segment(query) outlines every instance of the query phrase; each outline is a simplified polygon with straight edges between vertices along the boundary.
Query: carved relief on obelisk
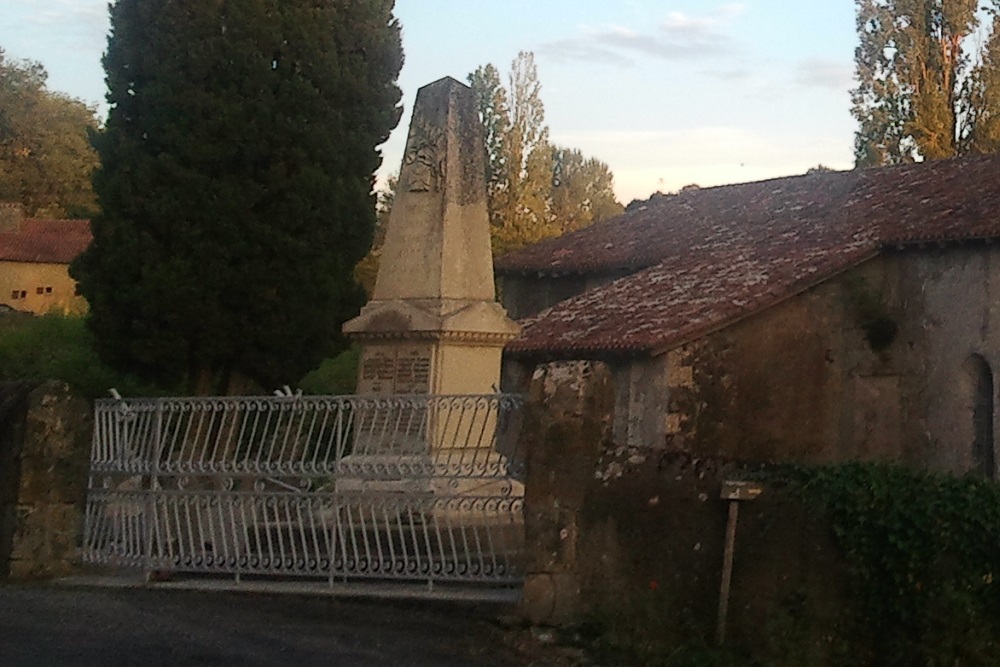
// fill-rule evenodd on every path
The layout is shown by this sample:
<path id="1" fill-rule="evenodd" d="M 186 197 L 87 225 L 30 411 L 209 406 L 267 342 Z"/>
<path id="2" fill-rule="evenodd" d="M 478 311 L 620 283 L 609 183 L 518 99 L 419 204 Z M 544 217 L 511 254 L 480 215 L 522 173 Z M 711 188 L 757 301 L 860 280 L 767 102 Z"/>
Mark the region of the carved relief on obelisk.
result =
<path id="1" fill-rule="evenodd" d="M 401 183 L 402 188 L 410 192 L 439 192 L 441 184 L 445 176 L 445 147 L 444 136 L 441 128 L 431 126 L 421 119 L 414 119 L 404 156 L 401 174 L 406 173 L 406 181 Z"/>

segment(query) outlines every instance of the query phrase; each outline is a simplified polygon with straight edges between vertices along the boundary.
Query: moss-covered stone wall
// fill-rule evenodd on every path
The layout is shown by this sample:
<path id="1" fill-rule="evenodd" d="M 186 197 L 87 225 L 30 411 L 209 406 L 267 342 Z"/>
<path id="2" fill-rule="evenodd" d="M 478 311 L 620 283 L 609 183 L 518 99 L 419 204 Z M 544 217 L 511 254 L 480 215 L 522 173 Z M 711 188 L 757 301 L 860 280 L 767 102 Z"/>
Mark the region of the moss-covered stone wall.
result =
<path id="1" fill-rule="evenodd" d="M 0 533 L 0 557 L 4 557 L 4 573 L 15 579 L 32 579 L 62 576 L 71 573 L 77 565 L 77 553 L 83 526 L 92 421 L 89 403 L 74 395 L 68 386 L 59 382 L 46 382 L 30 392 L 21 412 L 10 413 L 4 427 L 21 440 L 5 442 L 6 462 L 10 465 L 3 476 L 7 501 L 5 510 L 9 528 L 6 535 Z"/>

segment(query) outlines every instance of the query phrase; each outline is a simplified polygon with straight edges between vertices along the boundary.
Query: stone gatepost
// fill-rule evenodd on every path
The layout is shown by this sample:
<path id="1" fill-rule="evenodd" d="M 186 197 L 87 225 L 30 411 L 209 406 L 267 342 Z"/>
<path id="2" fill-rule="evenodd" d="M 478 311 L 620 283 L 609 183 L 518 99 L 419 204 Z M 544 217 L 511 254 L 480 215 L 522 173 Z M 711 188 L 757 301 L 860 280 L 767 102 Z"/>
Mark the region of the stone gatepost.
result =
<path id="1" fill-rule="evenodd" d="M 447 77 L 421 88 L 418 92 L 372 300 L 358 317 L 344 324 L 344 332 L 362 344 L 358 394 L 489 394 L 498 390 L 502 348 L 520 330 L 496 301 L 485 184 L 483 132 L 472 89 Z"/>

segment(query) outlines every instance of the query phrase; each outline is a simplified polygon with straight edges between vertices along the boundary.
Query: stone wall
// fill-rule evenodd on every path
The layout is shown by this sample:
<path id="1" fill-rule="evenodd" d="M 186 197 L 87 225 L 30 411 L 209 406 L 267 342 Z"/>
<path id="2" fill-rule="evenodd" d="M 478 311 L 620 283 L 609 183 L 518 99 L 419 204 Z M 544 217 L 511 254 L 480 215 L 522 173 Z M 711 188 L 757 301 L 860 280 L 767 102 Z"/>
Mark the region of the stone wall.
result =
<path id="1" fill-rule="evenodd" d="M 534 622 L 565 622 L 575 617 L 581 609 L 578 546 L 581 520 L 591 475 L 596 471 L 602 447 L 610 436 L 613 396 L 611 373 L 604 364 L 590 362 L 550 363 L 537 368 L 531 378 L 529 398 L 522 430 L 527 458 L 524 510 L 527 561 L 523 594 L 527 616 Z"/>
<path id="2" fill-rule="evenodd" d="M 663 632 L 680 631 L 690 641 L 699 636 L 711 642 L 715 632 L 728 505 L 719 497 L 723 480 L 743 478 L 757 469 L 719 457 L 702 457 L 660 446 L 634 447 L 614 444 L 611 422 L 615 407 L 612 369 L 603 363 L 571 362 L 542 365 L 533 374 L 525 433 L 530 441 L 525 507 L 528 560 L 523 611 L 535 623 L 566 624 L 609 613 L 638 618 L 652 605 L 661 612 L 653 621 L 665 625 Z M 767 489 L 761 497 L 741 505 L 727 635 L 731 642 L 758 655 L 772 654 L 789 646 L 809 646 L 810 665 L 828 664 L 830 628 L 838 622 L 844 581 L 827 526 L 822 525 L 778 489 Z"/>
<path id="3" fill-rule="evenodd" d="M 16 510 L 20 477 L 20 458 L 23 441 L 28 398 L 31 388 L 31 384 L 19 382 L 1 382 L 0 387 L 0 578 L 5 577 L 9 574 L 10 551 L 12 546 L 17 514 Z"/>
<path id="4" fill-rule="evenodd" d="M 625 614 L 653 603 L 666 610 L 657 620 L 712 639 L 719 596 L 727 506 L 719 494 L 724 481 L 744 477 L 773 462 L 823 463 L 885 461 L 955 473 L 977 470 L 998 478 L 997 423 L 1000 418 L 996 373 L 1000 360 L 1000 247 L 967 245 L 903 250 L 884 254 L 767 309 L 651 359 L 551 363 L 507 374 L 507 388 L 531 391 L 527 428 L 529 459 L 525 512 L 529 556 L 524 599 L 524 614 L 535 622 L 566 623 L 595 614 Z M 798 664 L 833 665 L 831 632 L 841 619 L 846 578 L 829 530 L 779 489 L 767 488 L 762 496 L 741 506 L 730 608 L 729 640 L 762 657 L 794 645 L 808 652 Z M 518 370 L 512 359 L 504 370 Z"/>
<path id="5" fill-rule="evenodd" d="M 698 454 L 745 460 L 826 463 L 850 461 L 892 461 L 954 473 L 978 470 L 997 478 L 1000 467 L 995 435 L 1000 408 L 995 373 L 1000 361 L 1000 312 L 992 295 L 1000 293 L 1000 248 L 953 247 L 915 250 L 883 255 L 773 307 L 666 353 L 666 387 L 659 402 L 667 404 L 665 446 Z M 977 408 L 975 369 L 979 366 L 991 382 Z M 977 429 L 988 431 L 979 444 L 994 449 L 991 457 L 977 450 Z M 660 440 L 645 438 L 646 445 L 657 445 Z"/>
<path id="6" fill-rule="evenodd" d="M 892 461 L 956 473 L 975 470 L 1000 478 L 997 426 L 1000 416 L 996 373 L 1000 365 L 1000 247 L 968 244 L 961 246 L 911 248 L 883 254 L 770 307 L 653 358 L 618 360 L 611 368 L 614 390 L 614 442 L 628 446 L 665 447 L 703 455 L 744 460 L 825 463 L 853 460 Z M 510 311 L 521 317 L 565 294 L 576 293 L 601 277 L 506 276 L 504 301 Z M 530 375 L 508 358 L 504 371 L 504 387 L 518 392 L 523 386 L 515 377 Z"/>
<path id="7" fill-rule="evenodd" d="M 30 392 L 24 406 L 23 418 L 10 414 L 3 428 L 21 429 L 20 444 L 13 440 L 5 442 L 5 463 L 13 463 L 2 478 L 9 497 L 6 511 L 11 524 L 8 535 L 0 534 L 0 565 L 10 577 L 20 579 L 41 578 L 65 575 L 73 571 L 83 523 L 92 422 L 90 407 L 86 401 L 74 396 L 66 384 L 49 381 Z"/>
<path id="8" fill-rule="evenodd" d="M 828 463 L 852 460 L 899 460 L 902 439 L 901 380 L 909 364 L 908 347 L 897 337 L 874 346 L 866 339 L 866 325 L 874 316 L 867 312 L 880 309 L 895 324 L 903 317 L 884 289 L 886 266 L 879 259 L 668 353 L 670 388 L 667 446 L 699 454 L 753 461 L 784 461 Z"/>

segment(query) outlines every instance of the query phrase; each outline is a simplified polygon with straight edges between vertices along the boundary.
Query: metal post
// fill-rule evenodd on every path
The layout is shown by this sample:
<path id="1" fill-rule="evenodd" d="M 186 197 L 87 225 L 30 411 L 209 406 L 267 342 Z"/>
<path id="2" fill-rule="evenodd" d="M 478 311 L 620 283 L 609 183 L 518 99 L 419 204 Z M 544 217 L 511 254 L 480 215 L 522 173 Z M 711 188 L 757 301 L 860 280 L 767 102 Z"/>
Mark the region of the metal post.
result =
<path id="1" fill-rule="evenodd" d="M 159 471 L 162 443 L 161 436 L 163 403 L 157 398 L 155 405 L 153 431 L 152 436 L 153 440 L 152 453 L 149 469 L 150 475 L 146 498 L 146 513 L 145 517 L 146 533 L 145 568 L 150 579 L 154 579 L 153 566 L 154 555 L 153 546 L 154 524 L 156 520 L 156 496 L 159 485 Z"/>

